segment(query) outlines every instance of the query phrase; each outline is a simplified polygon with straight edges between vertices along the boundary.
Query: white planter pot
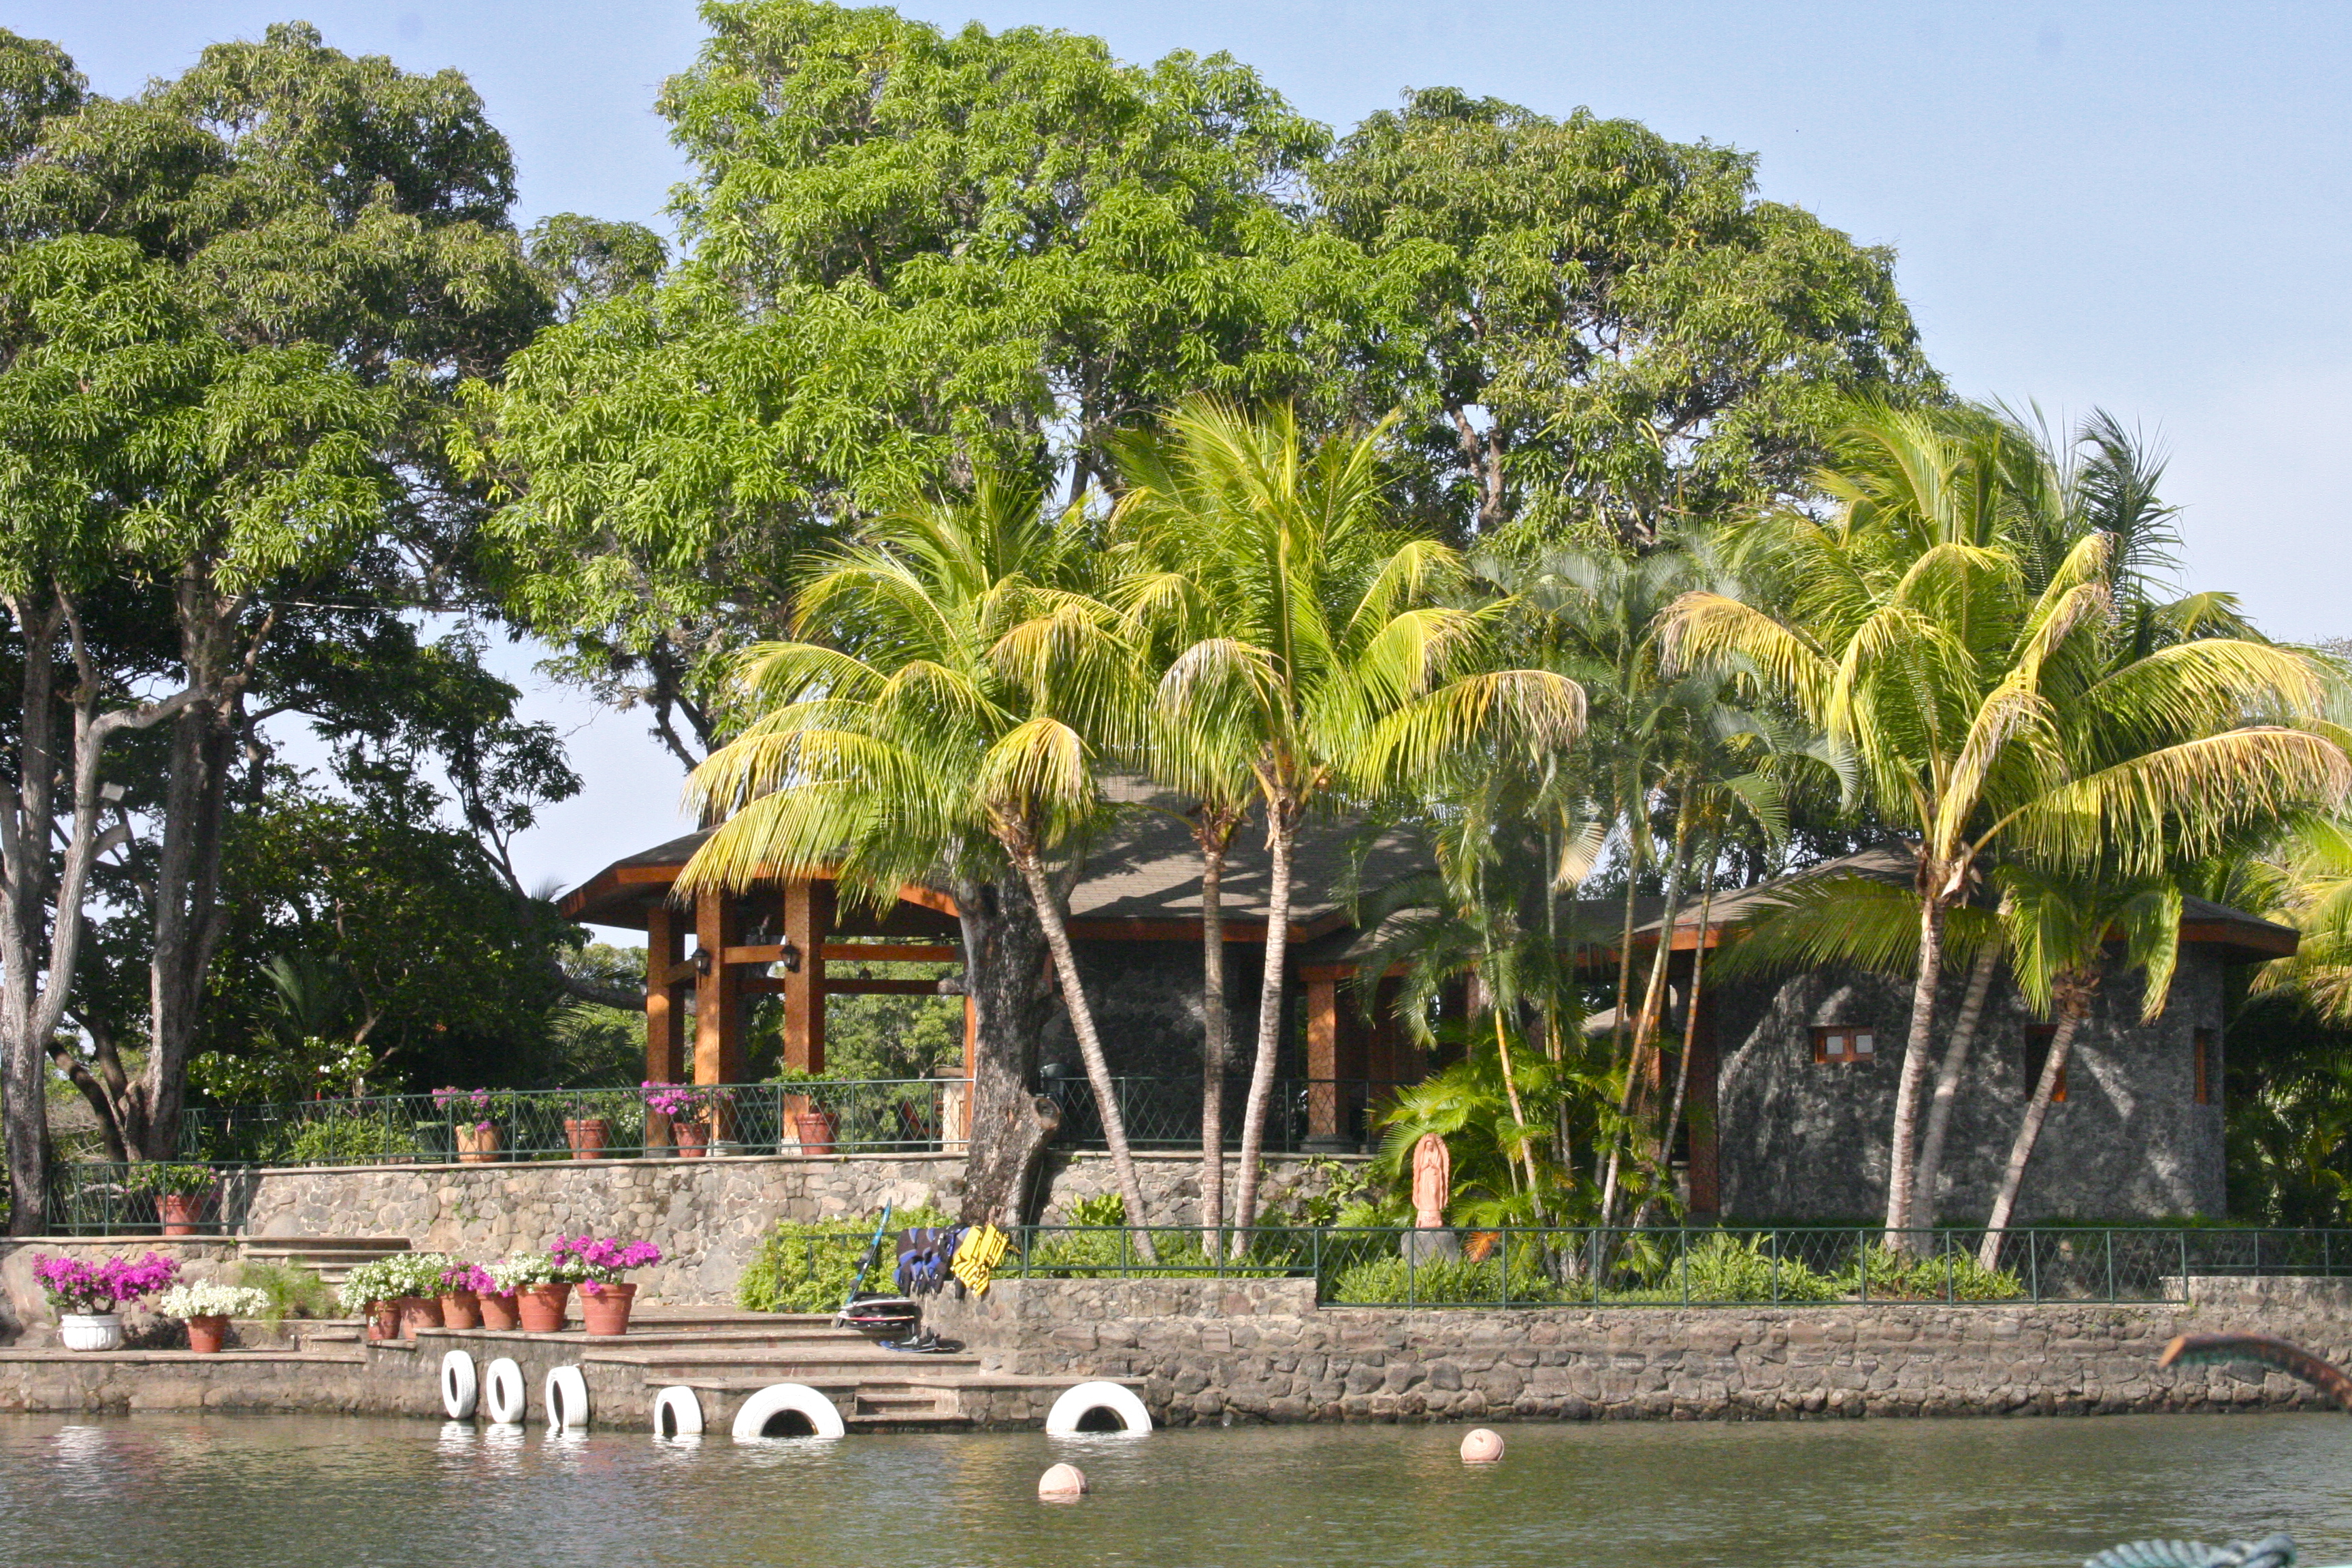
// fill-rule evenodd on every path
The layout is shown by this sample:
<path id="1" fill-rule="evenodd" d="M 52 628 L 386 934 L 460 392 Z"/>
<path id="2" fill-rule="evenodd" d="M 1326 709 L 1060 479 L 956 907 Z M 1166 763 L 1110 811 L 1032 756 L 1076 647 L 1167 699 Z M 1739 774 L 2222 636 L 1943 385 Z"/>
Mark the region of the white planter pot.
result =
<path id="1" fill-rule="evenodd" d="M 68 1349 L 76 1351 L 111 1351 L 121 1349 L 125 1342 L 121 1318 L 118 1313 L 87 1314 L 60 1313 L 60 1341 Z"/>

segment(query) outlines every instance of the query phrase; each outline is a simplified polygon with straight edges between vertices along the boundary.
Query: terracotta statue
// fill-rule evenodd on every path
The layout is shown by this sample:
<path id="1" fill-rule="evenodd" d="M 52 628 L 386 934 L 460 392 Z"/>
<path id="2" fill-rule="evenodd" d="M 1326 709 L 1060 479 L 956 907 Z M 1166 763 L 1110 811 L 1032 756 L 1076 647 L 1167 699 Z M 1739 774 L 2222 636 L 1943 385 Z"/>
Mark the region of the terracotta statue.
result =
<path id="1" fill-rule="evenodd" d="M 1440 1135 L 1426 1132 L 1417 1142 L 1412 1154 L 1412 1199 L 1419 1228 L 1436 1228 L 1444 1226 L 1444 1211 L 1450 1194 L 1451 1159 L 1447 1145 Z"/>

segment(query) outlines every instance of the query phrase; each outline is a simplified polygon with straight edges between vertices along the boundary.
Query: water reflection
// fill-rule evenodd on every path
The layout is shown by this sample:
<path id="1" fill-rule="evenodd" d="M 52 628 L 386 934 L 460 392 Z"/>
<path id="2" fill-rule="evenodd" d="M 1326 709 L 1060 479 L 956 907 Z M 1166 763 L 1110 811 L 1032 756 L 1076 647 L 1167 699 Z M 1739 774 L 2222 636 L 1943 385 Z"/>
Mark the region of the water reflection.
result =
<path id="1" fill-rule="evenodd" d="M 0 1417 L 0 1564 L 131 1568 L 252 1563 L 288 1568 L 478 1560 L 486 1547 L 532 1568 L 782 1564 L 950 1568 L 981 1562 L 1206 1568 L 1373 1562 L 1405 1568 L 1653 1563 L 1664 1568 L 1876 1567 L 2049 1568 L 2129 1537 L 2186 1536 L 2215 1541 L 2278 1525 L 2294 1532 L 2309 1563 L 2352 1561 L 2352 1423 L 2338 1415 L 1510 1427 L 1500 1467 L 1464 1468 L 1455 1427 L 1245 1428 L 1048 1438 L 1034 1434 L 769 1440 L 756 1443 L 352 1419 Z M 1037 1475 L 1059 1458 L 1087 1470 L 1095 1493 L 1076 1507 L 1044 1509 L 1034 1499 Z"/>

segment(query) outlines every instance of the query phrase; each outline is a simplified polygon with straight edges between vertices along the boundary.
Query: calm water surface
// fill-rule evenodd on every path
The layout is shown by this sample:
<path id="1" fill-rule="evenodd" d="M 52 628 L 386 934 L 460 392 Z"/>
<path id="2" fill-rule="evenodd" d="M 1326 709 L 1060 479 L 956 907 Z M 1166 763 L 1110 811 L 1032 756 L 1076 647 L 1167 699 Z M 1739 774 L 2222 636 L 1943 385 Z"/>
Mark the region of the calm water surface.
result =
<path id="1" fill-rule="evenodd" d="M 1467 1470 L 1454 1456 L 1463 1427 L 1246 1428 L 1169 1431 L 1140 1439 L 1013 1434 L 681 1446 L 638 1436 L 484 1437 L 472 1427 L 385 1420 L 149 1415 L 114 1418 L 0 1417 L 0 1564 L 71 1568 L 364 1568 L 378 1564 L 543 1568 L 814 1564 L 824 1568 L 1118 1564 L 1545 1568 L 2074 1564 L 2098 1547 L 2152 1533 L 2221 1540 L 2241 1531 L 2290 1528 L 2307 1564 L 2352 1563 L 2352 1419 L 2341 1415 L 1503 1427 L 1509 1453 L 1498 1469 Z M 1034 1478 L 1058 1458 L 1087 1469 L 1096 1494 L 1074 1507 L 1036 1503 Z"/>

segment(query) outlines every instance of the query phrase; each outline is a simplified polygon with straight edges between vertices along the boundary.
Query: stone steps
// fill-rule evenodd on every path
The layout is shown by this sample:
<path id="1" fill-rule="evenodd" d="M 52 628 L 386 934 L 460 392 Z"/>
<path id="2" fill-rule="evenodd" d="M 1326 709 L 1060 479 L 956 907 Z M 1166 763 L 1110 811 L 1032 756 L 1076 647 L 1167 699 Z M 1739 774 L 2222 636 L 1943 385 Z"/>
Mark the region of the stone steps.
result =
<path id="1" fill-rule="evenodd" d="M 238 1240 L 240 1260 L 309 1268 L 331 1286 L 342 1283 L 353 1267 L 413 1249 L 409 1239 L 402 1237 L 243 1237 Z"/>

